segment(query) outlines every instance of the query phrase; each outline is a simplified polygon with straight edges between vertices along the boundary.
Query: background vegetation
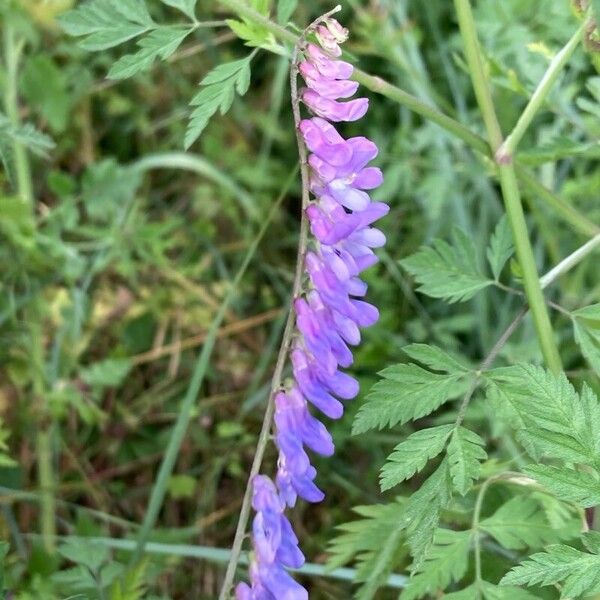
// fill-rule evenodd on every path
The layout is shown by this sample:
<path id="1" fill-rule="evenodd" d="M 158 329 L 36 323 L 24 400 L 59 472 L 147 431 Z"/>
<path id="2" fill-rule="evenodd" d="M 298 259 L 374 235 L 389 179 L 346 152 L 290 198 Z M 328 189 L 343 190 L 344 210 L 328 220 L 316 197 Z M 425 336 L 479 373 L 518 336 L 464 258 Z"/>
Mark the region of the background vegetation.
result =
<path id="1" fill-rule="evenodd" d="M 70 0 L 26 0 L 2 3 L 0 154 L 5 168 L 0 177 L 0 531 L 4 544 L 4 587 L 20 599 L 89 598 L 216 598 L 256 442 L 289 299 L 299 221 L 297 153 L 289 103 L 285 41 L 250 21 L 225 22 L 233 13 L 224 3 L 186 0 L 147 0 L 153 25 L 118 11 L 137 3 L 106 0 L 91 29 Z M 299 505 L 291 517 L 310 563 L 301 577 L 314 598 L 397 598 L 406 574 L 412 561 L 403 531 L 394 529 L 401 508 L 426 477 L 421 476 L 381 493 L 378 472 L 395 445 L 414 431 L 454 423 L 460 401 L 414 423 L 352 436 L 352 423 L 382 368 L 409 360 L 402 347 L 416 342 L 437 345 L 475 369 L 523 305 L 523 298 L 500 287 L 520 288 L 522 274 L 514 257 L 493 161 L 434 123 L 388 97 L 371 93 L 368 117 L 344 132 L 367 135 L 378 143 L 385 182 L 375 195 L 392 206 L 381 226 L 389 240 L 379 265 L 368 272 L 369 299 L 381 309 L 381 321 L 365 333 L 352 371 L 361 381 L 362 395 L 350 405 L 345 419 L 331 425 L 337 448 L 334 458 L 318 460 L 319 481 L 328 498 L 318 506 Z M 519 148 L 518 163 L 544 185 L 523 187 L 531 241 L 540 273 L 548 271 L 599 231 L 600 80 L 594 33 L 573 54 Z M 344 1 L 340 19 L 351 31 L 348 54 L 366 72 L 380 76 L 487 137 L 469 77 L 453 4 L 447 1 Z M 554 55 L 582 24 L 567 0 L 477 0 L 474 14 L 501 127 L 510 132 Z M 469 530 L 482 480 L 525 467 L 524 451 L 538 443 L 510 427 L 513 418 L 477 389 L 464 423 L 485 441 L 488 460 L 462 478 L 465 496 L 439 510 L 450 533 L 437 533 L 420 588 L 401 596 L 418 598 L 439 589 L 460 590 L 477 579 L 477 563 L 468 558 L 473 538 L 452 533 Z M 582 528 L 582 507 L 600 503 L 566 495 L 523 492 L 516 480 L 488 488 L 481 519 L 495 517 L 477 554 L 489 586 L 459 597 L 530 598 L 527 592 L 494 585 L 520 558 L 553 542 L 576 539 Z M 584 382 L 598 393 L 600 311 L 593 308 L 574 317 L 571 312 L 600 302 L 597 261 L 593 256 L 565 274 L 547 295 L 559 308 L 551 317 L 565 370 L 579 391 Z M 494 366 L 543 362 L 532 321 L 528 315 L 500 352 Z M 216 66 L 249 57 L 229 78 L 231 109 L 223 116 L 197 85 Z M 297 3 L 252 0 L 258 12 L 303 26 L 332 5 L 314 0 Z M 440 257 L 456 257 L 440 267 L 434 254 L 413 254 L 439 237 L 459 251 L 438 244 Z M 174 470 L 156 477 L 170 443 Z M 351 565 L 359 571 L 322 572 L 328 557 L 334 566 Z M 131 561 L 138 540 L 149 541 L 144 559 Z M 539 597 L 558 597 L 557 588 L 533 589 Z M 555 447 L 537 451 L 570 462 Z M 484 263 L 495 230 L 491 268 Z M 574 598 L 594 590 L 592 584 L 575 589 Z M 535 394 L 518 384 L 524 403 Z M 270 470 L 275 456 L 270 447 L 265 463 Z M 586 475 L 595 482 L 597 462 Z"/>

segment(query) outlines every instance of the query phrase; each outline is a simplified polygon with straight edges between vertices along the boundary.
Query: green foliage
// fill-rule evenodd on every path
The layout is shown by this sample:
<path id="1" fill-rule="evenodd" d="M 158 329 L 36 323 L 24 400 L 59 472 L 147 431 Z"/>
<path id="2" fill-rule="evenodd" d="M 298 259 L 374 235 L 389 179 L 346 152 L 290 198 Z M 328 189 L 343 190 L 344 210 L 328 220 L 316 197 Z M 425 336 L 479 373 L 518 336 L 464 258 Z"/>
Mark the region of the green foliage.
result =
<path id="1" fill-rule="evenodd" d="M 165 60 L 170 57 L 193 30 L 190 26 L 164 26 L 155 29 L 140 39 L 137 43 L 140 49 L 136 53 L 124 55 L 115 63 L 111 67 L 108 73 L 108 77 L 114 79 L 124 79 L 151 68 L 155 60 L 161 59 Z"/>
<path id="2" fill-rule="evenodd" d="M 227 24 L 236 35 L 242 40 L 244 40 L 246 45 L 252 47 L 258 47 L 266 49 L 276 53 L 280 53 L 285 55 L 285 51 L 276 41 L 274 36 L 267 27 L 248 18 L 242 16 L 240 20 L 228 19 Z M 250 0 L 250 4 L 259 14 L 267 15 L 269 10 L 270 4 L 269 0 Z M 289 13 L 288 19 L 295 7 L 289 1 L 283 6 L 278 6 L 278 16 L 284 16 Z"/>
<path id="3" fill-rule="evenodd" d="M 395 501 L 387 504 L 355 507 L 354 511 L 363 518 L 338 526 L 338 530 L 342 532 L 331 540 L 328 548 L 330 555 L 328 567 L 332 569 L 347 563 L 355 557 L 357 561 L 357 571 L 356 580 L 362 584 L 357 591 L 355 597 L 361 600 L 372 597 L 374 592 L 385 580 L 391 571 L 398 565 L 405 555 L 402 545 L 404 534 L 405 522 L 401 517 L 404 507 L 404 501 Z"/>
<path id="4" fill-rule="evenodd" d="M 155 25 L 146 7 L 144 0 L 91 0 L 81 4 L 75 9 L 60 17 L 59 22 L 67 33 L 73 36 L 84 38 L 80 41 L 80 46 L 86 50 L 95 51 L 104 50 L 119 45 L 152 29 Z"/>
<path id="5" fill-rule="evenodd" d="M 526 472 L 547 489 L 563 500 L 573 502 L 585 508 L 591 507 L 600 504 L 600 483 L 597 471 L 590 472 L 580 472 L 570 468 L 547 465 L 530 465 L 525 468 Z"/>
<path id="6" fill-rule="evenodd" d="M 277 0 L 277 19 L 278 23 L 285 25 L 289 20 L 295 11 L 298 4 L 298 0 Z"/>
<path id="7" fill-rule="evenodd" d="M 600 304 L 590 305 L 572 312 L 573 325 L 574 329 L 575 339 L 579 345 L 583 354 L 596 373 L 600 374 Z"/>
<path id="8" fill-rule="evenodd" d="M 5 467 L 11 467 L 17 464 L 9 455 L 9 447 L 7 442 L 10 436 L 10 432 L 7 428 L 2 418 L 0 416 L 0 468 Z M 0 559 L 1 557 L 1 545 L 0 547 Z M 0 590 L 2 589 L 0 585 Z"/>
<path id="9" fill-rule="evenodd" d="M 428 552 L 424 561 L 418 568 L 412 571 L 412 576 L 407 586 L 400 596 L 400 600 L 415 600 L 429 594 L 433 594 L 438 590 L 444 590 L 450 583 L 460 581 L 466 573 L 468 565 L 468 557 L 471 541 L 471 533 L 467 531 L 455 531 L 444 529 L 437 529 L 434 535 L 434 541 Z"/>
<path id="10" fill-rule="evenodd" d="M 106 359 L 84 368 L 80 370 L 79 375 L 84 382 L 91 386 L 104 387 L 116 387 L 121 384 L 131 369 L 132 365 L 129 361 L 122 359 Z"/>
<path id="11" fill-rule="evenodd" d="M 499 508 L 493 515 L 481 521 L 480 526 L 481 530 L 492 536 L 499 543 L 506 548 L 512 550 L 520 550 L 530 547 L 544 547 L 549 544 L 559 541 L 565 537 L 576 535 L 577 531 L 570 525 L 578 525 L 572 520 L 568 526 L 559 529 L 550 522 L 540 503 L 530 496 L 515 496 Z"/>
<path id="12" fill-rule="evenodd" d="M 109 600 L 141 600 L 145 597 L 146 593 L 145 577 L 147 576 L 147 568 L 148 562 L 142 561 L 133 569 L 128 571 L 124 577 L 116 580 L 110 590 Z"/>
<path id="13" fill-rule="evenodd" d="M 478 262 L 476 249 L 470 237 L 463 231 L 455 228 L 452 233 L 452 245 L 440 239 L 434 240 L 431 247 L 424 247 L 412 256 L 402 260 L 401 264 L 415 279 L 419 285 L 419 291 L 431 297 L 444 299 L 450 302 L 462 302 L 470 299 L 478 292 L 494 283 L 485 276 Z"/>
<path id="14" fill-rule="evenodd" d="M 433 542 L 433 538 L 440 519 L 441 512 L 450 503 L 452 491 L 448 461 L 444 459 L 436 470 L 408 500 L 404 514 L 407 524 L 407 539 L 413 558 L 411 569 L 414 573 L 419 570 Z"/>
<path id="15" fill-rule="evenodd" d="M 546 551 L 534 554 L 527 560 L 512 569 L 502 580 L 501 584 L 526 585 L 540 585 L 545 586 L 561 583 L 560 598 L 577 598 L 600 592 L 600 556 L 597 552 L 600 548 L 596 548 L 594 553 L 584 552 L 566 545 L 556 544 L 548 547 Z"/>
<path id="16" fill-rule="evenodd" d="M 499 396 L 502 402 L 513 410 L 519 425 L 519 433 L 534 458 L 540 454 L 575 462 L 593 465 L 597 464 L 600 457 L 600 405 L 596 397 L 588 387 L 584 387 L 581 394 L 577 393 L 564 374 L 555 375 L 539 367 L 531 365 L 519 365 L 493 371 L 487 374 L 491 384 L 491 393 Z"/>
<path id="17" fill-rule="evenodd" d="M 490 241 L 486 256 L 490 265 L 495 281 L 499 280 L 501 273 L 506 262 L 510 259 L 514 252 L 513 239 L 508 220 L 505 215 L 499 222 L 495 229 Z"/>
<path id="18" fill-rule="evenodd" d="M 28 123 L 19 126 L 15 126 L 6 115 L 0 112 L 0 159 L 6 171 L 13 181 L 15 178 L 13 164 L 13 151 L 15 142 L 20 144 L 35 154 L 42 156 L 47 156 L 47 153 L 55 147 L 54 141 L 50 137 L 36 129 L 32 124 Z"/>
<path id="19" fill-rule="evenodd" d="M 451 476 L 455 490 L 464 495 L 471 489 L 473 482 L 479 478 L 481 467 L 481 462 L 487 458 L 487 454 L 484 449 L 485 441 L 477 434 L 463 427 L 456 427 L 453 432 L 448 445 L 448 458 Z"/>
<path id="20" fill-rule="evenodd" d="M 160 0 L 168 6 L 174 7 L 182 12 L 192 20 L 195 20 L 195 11 L 197 0 Z"/>
<path id="21" fill-rule="evenodd" d="M 252 55 L 245 58 L 219 65 L 205 76 L 201 82 L 202 89 L 191 99 L 191 105 L 196 106 L 191 115 L 185 138 L 185 147 L 189 148 L 202 132 L 208 123 L 209 119 L 219 110 L 222 115 L 228 111 L 232 104 L 236 93 L 243 96 L 248 90 L 251 75 L 250 66 Z"/>
<path id="22" fill-rule="evenodd" d="M 368 395 L 365 403 L 360 408 L 353 425 L 353 433 L 357 434 L 376 428 L 392 427 L 398 423 L 403 424 L 409 421 L 428 415 L 449 400 L 456 398 L 464 394 L 473 375 L 450 356 L 437 349 L 431 349 L 425 356 L 422 348 L 409 348 L 408 353 L 417 351 L 424 360 L 430 360 L 442 373 L 432 373 L 415 364 L 400 364 L 389 367 L 380 372 L 382 379 L 373 386 Z"/>
<path id="23" fill-rule="evenodd" d="M 44 54 L 40 54 L 30 58 L 25 64 L 22 72 L 21 87 L 23 95 L 29 106 L 36 107 L 43 118 L 54 132 L 60 133 L 65 130 L 72 105 L 71 98 L 69 94 L 67 76 L 50 57 Z"/>
<path id="24" fill-rule="evenodd" d="M 397 445 L 392 453 L 388 456 L 386 464 L 382 467 L 380 481 L 382 491 L 388 490 L 422 470 L 430 459 L 442 452 L 453 429 L 453 425 L 441 425 L 441 426 L 424 429 L 414 432 L 405 440 Z"/>

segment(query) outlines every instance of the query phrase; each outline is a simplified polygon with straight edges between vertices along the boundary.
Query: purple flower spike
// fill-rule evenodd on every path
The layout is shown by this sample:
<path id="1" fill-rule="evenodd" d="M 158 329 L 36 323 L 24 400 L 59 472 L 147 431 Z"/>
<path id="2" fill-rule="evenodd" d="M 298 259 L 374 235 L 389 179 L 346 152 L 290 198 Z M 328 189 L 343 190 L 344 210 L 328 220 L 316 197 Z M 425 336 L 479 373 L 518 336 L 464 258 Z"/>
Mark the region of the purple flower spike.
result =
<path id="1" fill-rule="evenodd" d="M 373 249 L 385 245 L 385 235 L 371 225 L 389 212 L 388 204 L 372 201 L 366 190 L 377 188 L 383 181 L 381 170 L 367 164 L 378 155 L 377 146 L 365 137 L 343 138 L 330 122 L 357 121 L 367 112 L 367 98 L 349 99 L 359 86 L 351 80 L 352 64 L 339 60 L 340 46 L 349 33 L 335 19 L 327 18 L 315 30 L 318 45 L 308 43 L 298 69 L 307 86 L 301 99 L 314 116 L 299 123 L 299 130 L 309 152 L 310 190 L 314 197 L 305 212 L 315 239 L 305 257 L 304 270 L 308 284 L 292 304 L 296 319 L 296 334 L 290 354 L 294 382 L 275 394 L 274 439 L 279 452 L 275 482 L 264 476 L 257 476 L 253 483 L 253 507 L 256 512 L 253 524 L 254 557 L 250 569 L 250 585 L 241 582 L 236 589 L 237 600 L 306 600 L 309 593 L 287 573 L 286 568 L 298 568 L 304 561 L 297 539 L 283 511 L 286 506 L 293 507 L 299 497 L 309 502 L 320 502 L 325 496 L 315 483 L 316 473 L 307 450 L 326 457 L 334 453 L 333 440 L 325 425 L 310 412 L 309 404 L 330 419 L 340 419 L 344 411 L 344 403 L 356 397 L 359 391 L 358 381 L 341 370 L 352 365 L 353 357 L 350 347 L 361 343 L 361 328 L 374 324 L 379 317 L 378 308 L 361 299 L 367 294 L 367 284 L 359 278 L 360 272 L 378 262 Z"/>

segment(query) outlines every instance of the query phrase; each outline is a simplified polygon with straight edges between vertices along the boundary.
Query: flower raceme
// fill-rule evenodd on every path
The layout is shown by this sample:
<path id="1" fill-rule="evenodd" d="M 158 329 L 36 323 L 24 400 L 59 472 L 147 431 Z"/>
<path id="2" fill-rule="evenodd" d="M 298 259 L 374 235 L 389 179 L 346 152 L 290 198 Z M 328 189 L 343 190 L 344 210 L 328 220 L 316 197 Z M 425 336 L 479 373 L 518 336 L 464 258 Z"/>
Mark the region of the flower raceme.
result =
<path id="1" fill-rule="evenodd" d="M 310 190 L 314 197 L 305 211 L 314 238 L 305 257 L 304 268 L 307 281 L 302 294 L 294 300 L 297 333 L 290 352 L 294 381 L 275 395 L 275 442 L 279 452 L 277 473 L 274 484 L 267 476 L 257 475 L 253 481 L 253 558 L 250 569 L 250 585 L 241 582 L 236 589 L 237 600 L 305 600 L 309 593 L 287 573 L 286 568 L 299 568 L 304 561 L 297 539 L 284 512 L 285 506 L 293 507 L 298 497 L 310 502 L 319 502 L 325 497 L 314 481 L 317 474 L 305 449 L 327 457 L 334 453 L 332 437 L 324 424 L 310 413 L 309 404 L 331 419 L 340 419 L 344 409 L 342 401 L 354 398 L 359 390 L 358 381 L 339 369 L 351 366 L 353 357 L 350 347 L 361 342 L 360 328 L 372 325 L 379 318 L 377 309 L 362 299 L 368 288 L 358 275 L 378 260 L 372 249 L 383 246 L 386 237 L 371 224 L 388 213 L 388 205 L 371 201 L 367 191 L 382 184 L 382 171 L 367 164 L 378 154 L 377 146 L 365 137 L 343 138 L 331 122 L 357 121 L 368 110 L 368 98 L 339 101 L 354 96 L 359 84 L 349 80 L 353 70 L 352 65 L 339 59 L 341 52 L 339 44 L 347 39 L 347 31 L 335 19 L 327 18 L 315 30 L 318 44 L 308 43 L 303 49 L 304 58 L 297 67 L 306 84 L 300 99 L 314 116 L 299 123 L 300 133 L 309 152 Z"/>

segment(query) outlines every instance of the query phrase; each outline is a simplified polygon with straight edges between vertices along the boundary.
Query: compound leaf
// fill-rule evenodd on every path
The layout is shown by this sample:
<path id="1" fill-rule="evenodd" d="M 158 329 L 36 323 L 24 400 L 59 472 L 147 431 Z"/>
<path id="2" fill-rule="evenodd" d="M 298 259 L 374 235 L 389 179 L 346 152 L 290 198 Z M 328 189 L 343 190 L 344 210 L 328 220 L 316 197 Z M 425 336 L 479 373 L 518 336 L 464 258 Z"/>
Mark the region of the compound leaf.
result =
<path id="1" fill-rule="evenodd" d="M 423 247 L 415 254 L 401 261 L 405 269 L 414 276 L 419 286 L 419 291 L 431 297 L 444 299 L 451 303 L 465 301 L 471 299 L 477 292 L 495 283 L 484 275 L 478 263 L 476 249 L 470 237 L 463 230 L 455 229 L 452 234 L 452 245 L 440 239 L 433 240 L 431 247 Z"/>
<path id="2" fill-rule="evenodd" d="M 473 482 L 479 478 L 481 467 L 481 462 L 487 458 L 487 454 L 483 447 L 485 444 L 484 440 L 477 434 L 463 427 L 457 427 L 453 432 L 448 447 L 448 458 L 452 480 L 455 488 L 461 495 L 465 495 L 470 489 Z"/>
<path id="3" fill-rule="evenodd" d="M 396 446 L 381 471 L 380 483 L 382 491 L 388 490 L 403 481 L 410 478 L 417 472 L 423 469 L 429 460 L 437 455 L 443 450 L 453 428 L 452 424 L 420 430 L 413 433 L 405 440 Z"/>

